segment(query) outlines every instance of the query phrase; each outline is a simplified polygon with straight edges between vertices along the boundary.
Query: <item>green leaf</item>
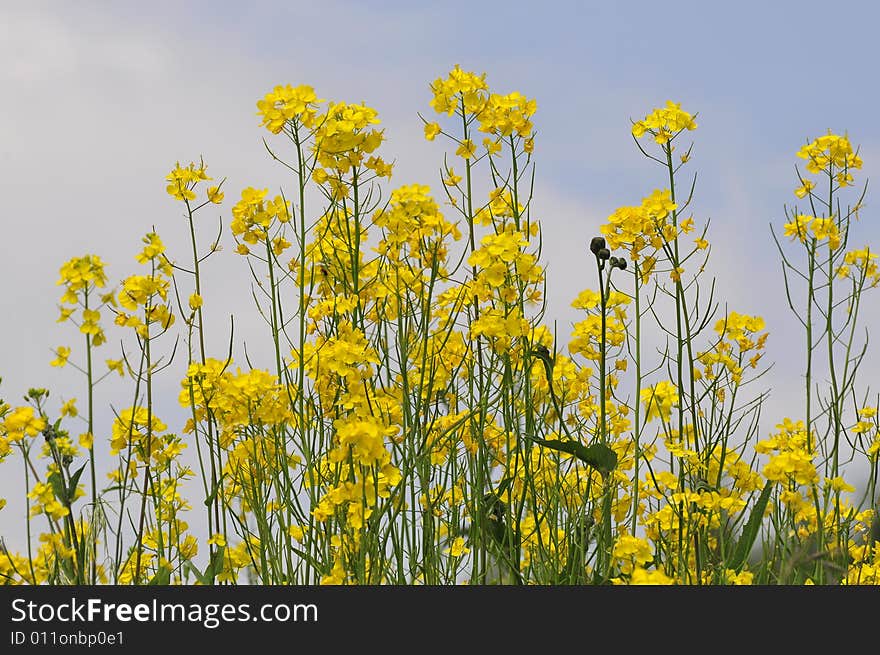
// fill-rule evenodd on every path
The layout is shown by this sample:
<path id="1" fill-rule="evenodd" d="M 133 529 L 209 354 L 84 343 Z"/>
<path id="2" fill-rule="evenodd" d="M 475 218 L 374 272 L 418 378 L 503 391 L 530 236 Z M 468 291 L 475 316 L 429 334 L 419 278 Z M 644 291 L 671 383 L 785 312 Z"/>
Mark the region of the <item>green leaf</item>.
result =
<path id="1" fill-rule="evenodd" d="M 152 577 L 148 583 L 148 585 L 152 586 L 159 585 L 170 585 L 170 570 L 163 566 L 160 566 L 156 574 Z"/>
<path id="2" fill-rule="evenodd" d="M 499 483 L 496 492 L 499 496 L 504 494 L 508 489 L 513 481 L 513 477 L 505 476 Z"/>
<path id="3" fill-rule="evenodd" d="M 207 567 L 203 573 L 189 560 L 185 561 L 183 566 L 186 571 L 194 575 L 200 584 L 205 585 L 213 585 L 216 577 L 223 569 L 225 547 L 219 547 L 213 554 Z"/>
<path id="4" fill-rule="evenodd" d="M 210 507 L 213 503 L 216 497 L 226 473 L 223 473 L 219 479 L 215 483 L 212 489 L 210 494 L 206 498 L 204 502 L 206 507 Z"/>
<path id="5" fill-rule="evenodd" d="M 190 560 L 186 560 L 183 564 L 183 569 L 186 573 L 191 574 L 201 583 L 204 584 L 203 579 L 203 575 L 198 569 Z"/>
<path id="6" fill-rule="evenodd" d="M 588 465 L 605 475 L 613 471 L 617 464 L 617 454 L 610 448 L 603 444 L 596 443 L 589 446 L 585 446 L 579 442 L 554 440 L 532 439 L 537 443 L 545 447 L 573 455 Z"/>
<path id="7" fill-rule="evenodd" d="M 763 518 L 773 487 L 773 483 L 768 481 L 762 491 L 744 527 L 732 559 L 729 564 L 729 567 L 740 572 L 746 561 L 760 529 Z"/>
<path id="8" fill-rule="evenodd" d="M 69 505 L 67 498 L 68 498 L 61 475 L 57 471 L 52 473 L 48 477 L 48 481 L 52 488 L 54 494 L 60 503 L 66 507 Z"/>
<path id="9" fill-rule="evenodd" d="M 216 577 L 223 569 L 225 547 L 219 547 L 213 554 L 209 564 L 204 573 L 200 578 L 200 582 L 205 585 L 213 585 Z"/>
<path id="10" fill-rule="evenodd" d="M 71 475 L 68 488 L 68 498 L 72 499 L 75 498 L 75 493 L 77 488 L 78 482 L 85 468 L 86 464 L 83 464 L 80 468 Z"/>

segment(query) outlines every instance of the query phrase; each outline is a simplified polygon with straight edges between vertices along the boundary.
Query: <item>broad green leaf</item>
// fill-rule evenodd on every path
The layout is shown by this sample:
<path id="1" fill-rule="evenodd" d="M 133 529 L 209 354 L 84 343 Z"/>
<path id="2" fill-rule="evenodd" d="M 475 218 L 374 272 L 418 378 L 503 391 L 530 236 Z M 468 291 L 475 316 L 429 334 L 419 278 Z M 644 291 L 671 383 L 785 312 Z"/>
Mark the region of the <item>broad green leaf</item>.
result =
<path id="1" fill-rule="evenodd" d="M 48 481 L 52 489 L 55 496 L 62 505 L 66 507 L 68 506 L 68 496 L 61 476 L 57 471 L 52 473 L 48 477 Z"/>
<path id="2" fill-rule="evenodd" d="M 606 445 L 597 443 L 587 446 L 575 441 L 567 441 L 535 439 L 534 441 L 545 447 L 573 455 L 588 465 L 594 468 L 604 475 L 613 471 L 617 464 L 617 454 Z"/>
<path id="3" fill-rule="evenodd" d="M 170 585 L 170 570 L 164 567 L 165 566 L 160 566 L 156 574 L 152 577 L 148 583 L 148 585 L 152 586 L 159 585 Z"/>
<path id="4" fill-rule="evenodd" d="M 219 547 L 212 555 L 210 562 L 203 575 L 200 581 L 204 584 L 209 585 L 213 584 L 216 577 L 223 569 L 225 547 Z"/>
<path id="5" fill-rule="evenodd" d="M 729 564 L 730 568 L 740 572 L 746 561 L 760 529 L 763 518 L 773 487 L 773 483 L 768 481 L 762 491 L 744 527 L 732 559 Z"/>
<path id="6" fill-rule="evenodd" d="M 71 500 L 75 498 L 76 491 L 79 480 L 85 468 L 86 464 L 83 464 L 80 468 L 71 475 L 68 487 L 68 496 Z"/>

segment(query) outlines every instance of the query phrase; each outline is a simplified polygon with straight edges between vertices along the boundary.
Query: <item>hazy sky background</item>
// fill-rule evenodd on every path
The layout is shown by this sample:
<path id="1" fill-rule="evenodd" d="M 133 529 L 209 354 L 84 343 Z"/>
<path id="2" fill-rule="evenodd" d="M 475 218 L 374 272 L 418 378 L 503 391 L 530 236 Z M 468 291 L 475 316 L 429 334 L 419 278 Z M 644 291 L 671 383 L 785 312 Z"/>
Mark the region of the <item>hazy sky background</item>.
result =
<path id="1" fill-rule="evenodd" d="M 764 411 L 763 435 L 784 415 L 800 415 L 803 360 L 801 330 L 788 309 L 769 223 L 782 226 L 784 205 L 794 203 L 796 150 L 827 130 L 849 133 L 866 163 L 856 180 L 874 178 L 880 165 L 876 33 L 880 12 L 874 3 L 750 2 L 448 2 L 4 2 L 0 7 L 0 182 L 3 255 L 0 260 L 4 320 L 0 329 L 0 396 L 15 405 L 29 386 L 50 387 L 54 407 L 73 395 L 84 401 L 83 379 L 71 368 L 51 369 L 51 348 L 63 344 L 74 347 L 73 362 L 82 356 L 80 335 L 71 324 L 57 324 L 58 266 L 72 257 L 95 252 L 106 261 L 112 282 L 139 271 L 133 257 L 152 224 L 164 238 L 171 258 L 189 259 L 181 207 L 165 194 L 165 177 L 174 164 L 205 158 L 210 175 L 226 179 L 226 204 L 202 213 L 202 242 L 207 244 L 245 186 L 291 189 L 289 177 L 265 155 L 255 102 L 276 84 L 312 84 L 321 98 L 367 103 L 378 110 L 388 137 L 382 154 L 397 161 L 392 186 L 420 181 L 439 191 L 439 169 L 447 143 L 425 141 L 417 111 L 430 116 L 428 84 L 456 65 L 485 74 L 493 92 L 519 91 L 536 100 L 536 189 L 533 212 L 542 222 L 549 286 L 549 316 L 558 319 L 561 335 L 578 315 L 567 305 L 579 290 L 594 285 L 585 246 L 617 206 L 632 204 L 665 183 L 662 170 L 641 156 L 630 138 L 630 124 L 670 98 L 698 115 L 692 169 L 700 172 L 693 209 L 698 224 L 712 218 L 713 267 L 720 297 L 738 312 L 763 314 L 771 332 L 766 359 L 777 363 L 767 381 L 775 391 Z M 243 341 L 258 364 L 269 365 L 266 331 L 253 309 L 246 263 L 232 252 L 228 228 L 222 238 L 227 248 L 207 264 L 205 298 L 212 353 L 225 353 L 229 314 L 236 316 L 235 348 L 240 362 Z M 0 533 L 13 547 L 20 545 L 23 479 L 18 458 L 12 457 L 0 469 L 0 496 L 10 500 L 0 515 Z M 96 438 L 107 438 L 111 404 L 130 404 L 129 390 L 108 379 L 98 390 L 98 405 L 107 407 Z M 182 427 L 183 412 L 174 407 L 180 376 L 175 368 L 158 382 L 171 430 Z M 853 243 L 880 243 L 871 189 Z M 98 358 L 117 357 L 121 332 L 111 326 Z M 876 324 L 878 297 L 872 293 L 865 305 L 867 324 Z M 871 349 L 862 381 L 869 382 L 876 356 Z"/>

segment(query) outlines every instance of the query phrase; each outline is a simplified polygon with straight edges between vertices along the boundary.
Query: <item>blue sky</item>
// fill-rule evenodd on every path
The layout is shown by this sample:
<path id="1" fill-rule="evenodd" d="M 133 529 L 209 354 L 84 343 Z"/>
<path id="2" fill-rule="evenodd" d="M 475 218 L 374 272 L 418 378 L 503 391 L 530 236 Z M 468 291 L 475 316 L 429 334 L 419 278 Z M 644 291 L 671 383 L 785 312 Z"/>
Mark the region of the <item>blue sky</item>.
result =
<path id="1" fill-rule="evenodd" d="M 164 177 L 176 161 L 205 159 L 216 178 L 227 176 L 227 199 L 232 201 L 246 185 L 276 188 L 289 182 L 264 153 L 254 103 L 276 84 L 311 84 L 322 98 L 365 102 L 378 109 L 389 140 L 382 150 L 397 159 L 393 184 L 420 182 L 437 187 L 443 146 L 424 141 L 418 112 L 430 114 L 428 84 L 456 65 L 485 74 L 493 91 L 519 91 L 536 100 L 536 211 L 543 224 L 550 283 L 550 311 L 563 325 L 577 317 L 567 303 L 591 282 L 585 246 L 609 213 L 664 185 L 662 171 L 638 154 L 630 135 L 630 124 L 670 98 L 698 116 L 692 169 L 700 173 L 693 208 L 698 225 L 712 218 L 713 266 L 721 294 L 737 312 L 764 314 L 771 332 L 767 358 L 777 363 L 771 378 L 775 399 L 763 431 L 784 414 L 798 411 L 803 361 L 796 319 L 789 314 L 768 223 L 783 224 L 783 205 L 793 203 L 797 148 L 825 131 L 848 132 L 866 163 L 857 180 L 875 178 L 880 166 L 880 133 L 877 129 L 876 32 L 880 11 L 875 3 L 747 2 L 544 2 L 275 2 L 150 2 L 6 3 L 0 11 L 0 80 L 0 186 L 5 247 L 0 266 L 7 316 L 0 329 L 0 396 L 15 404 L 29 386 L 50 386 L 55 400 L 82 395 L 81 380 L 71 371 L 50 369 L 51 347 L 76 342 L 70 327 L 56 324 L 57 270 L 64 260 L 92 251 L 106 259 L 113 281 L 133 273 L 140 237 L 154 225 L 171 248 L 185 244 L 178 207 L 164 194 Z M 205 293 L 208 316 L 222 325 L 235 313 L 238 339 L 260 358 L 262 328 L 251 307 L 246 267 L 228 251 L 207 273 L 217 286 Z M 854 242 L 880 243 L 871 190 Z M 3 474 L 0 495 L 11 500 L 0 520 L 5 537 L 20 481 Z M 864 308 L 869 323 L 880 316 L 874 295 Z M 122 404 L 126 396 L 104 385 L 105 400 Z M 169 375 L 163 390 L 171 399 L 179 380 Z M 228 337 L 219 329 L 212 346 L 222 350 Z M 218 215 L 228 223 L 229 202 Z"/>

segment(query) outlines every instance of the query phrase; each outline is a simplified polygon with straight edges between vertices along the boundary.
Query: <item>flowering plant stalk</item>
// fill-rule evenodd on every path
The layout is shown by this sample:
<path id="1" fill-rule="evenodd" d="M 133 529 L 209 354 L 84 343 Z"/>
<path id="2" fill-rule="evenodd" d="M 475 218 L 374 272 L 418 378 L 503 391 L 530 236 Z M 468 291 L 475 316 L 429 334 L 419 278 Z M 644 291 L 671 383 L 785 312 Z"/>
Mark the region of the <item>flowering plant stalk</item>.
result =
<path id="1" fill-rule="evenodd" d="M 277 194 L 257 184 L 242 189 L 230 208 L 231 251 L 251 277 L 255 309 L 265 322 L 266 368 L 236 350 L 231 322 L 228 346 L 215 353 L 209 336 L 222 331 L 206 319 L 214 309 L 206 261 L 222 252 L 223 219 L 218 234 L 201 217 L 226 201 L 225 179 L 213 185 L 204 161 L 175 164 L 166 178 L 166 192 L 179 206 L 191 241 L 178 261 L 152 227 L 135 259 L 145 267 L 108 292 L 103 260 L 94 254 L 71 259 L 61 267 L 61 317 L 85 335 L 82 366 L 70 347 L 57 346 L 52 366 L 76 366 L 85 376 L 88 410 L 80 417 L 73 397 L 55 408 L 46 389 L 31 389 L 20 407 L 0 401 L 0 459 L 20 468 L 25 485 L 24 553 L 0 547 L 0 580 L 12 584 L 791 584 L 874 584 L 880 581 L 880 537 L 875 514 L 880 433 L 877 405 L 858 375 L 868 351 L 859 320 L 863 295 L 880 282 L 875 254 L 867 247 L 847 250 L 866 192 L 844 211 L 841 199 L 863 163 L 846 136 L 828 134 L 808 143 L 797 155 L 808 162 L 795 195 L 810 204 L 809 214 L 787 208 L 783 239 L 777 238 L 788 301 L 805 333 L 806 372 L 803 414 L 773 417 L 774 433 L 761 426 L 771 396 L 761 388 L 769 332 L 762 317 L 734 311 L 717 299 L 724 283 L 709 278 L 710 226 L 697 212 L 696 178 L 683 178 L 694 154 L 695 116 L 671 101 L 630 126 L 636 149 L 660 168 L 659 184 L 636 203 L 622 206 L 583 235 L 584 259 L 566 265 L 581 289 L 571 301 L 580 319 L 564 330 L 547 320 L 545 296 L 553 263 L 543 250 L 542 219 L 534 207 L 537 102 L 518 92 L 498 93 L 478 74 L 456 67 L 429 85 L 431 116 L 423 117 L 425 139 L 444 149 L 437 194 L 421 183 L 390 187 L 394 169 L 377 109 L 365 104 L 326 101 L 309 86 L 278 85 L 256 103 L 266 151 L 289 177 Z M 106 309 L 122 331 L 122 353 L 97 374 L 94 354 L 107 340 L 100 320 Z M 99 383 L 115 373 L 132 401 L 103 425 Z M 175 430 L 166 390 L 171 379 L 187 417 Z M 185 333 L 185 359 L 171 340 L 176 324 Z M 851 481 L 861 464 L 868 480 L 859 494 Z M 68 435 L 74 420 L 86 423 L 77 446 Z"/>

